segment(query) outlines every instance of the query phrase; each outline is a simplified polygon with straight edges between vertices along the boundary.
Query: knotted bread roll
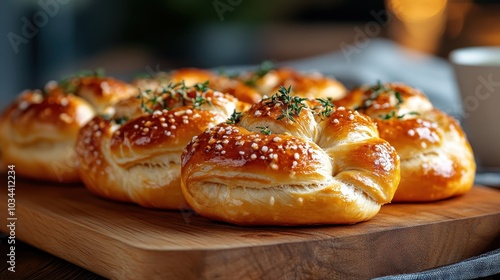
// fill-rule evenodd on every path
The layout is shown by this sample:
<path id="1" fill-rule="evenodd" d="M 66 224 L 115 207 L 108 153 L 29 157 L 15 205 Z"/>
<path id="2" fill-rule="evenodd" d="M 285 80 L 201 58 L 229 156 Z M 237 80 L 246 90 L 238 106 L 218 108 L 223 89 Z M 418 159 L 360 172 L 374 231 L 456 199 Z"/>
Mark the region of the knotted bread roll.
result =
<path id="1" fill-rule="evenodd" d="M 232 79 L 224 75 L 219 75 L 209 70 L 194 68 L 183 68 L 167 73 L 159 73 L 153 77 L 138 79 L 133 83 L 143 90 L 150 90 L 154 91 L 160 89 L 173 83 L 174 84 L 182 82 L 189 87 L 202 83 L 208 82 L 208 86 L 213 89 L 222 92 L 233 95 L 241 101 L 252 104 L 261 100 L 261 94 L 251 87 L 236 79 Z"/>
<path id="2" fill-rule="evenodd" d="M 202 85 L 187 87 L 180 83 L 160 92 L 148 92 L 139 99 L 139 105 L 143 112 L 137 115 L 133 109 L 129 120 L 123 110 L 120 118 L 108 119 L 98 116 L 81 129 L 76 148 L 80 163 L 79 173 L 86 187 L 95 194 L 114 200 L 136 203 L 145 207 L 168 209 L 188 208 L 180 188 L 180 154 L 192 137 L 225 120 L 236 110 L 243 110 L 247 105 L 230 95 L 211 90 Z"/>
<path id="3" fill-rule="evenodd" d="M 80 180 L 76 170 L 77 164 L 74 146 L 80 128 L 96 114 L 110 112 L 113 105 L 119 100 L 137 93 L 133 87 L 117 80 L 92 74 L 84 77 L 72 77 L 60 83 L 50 82 L 44 91 L 38 90 L 23 92 L 3 113 L 0 118 L 0 145 L 4 162 L 15 165 L 17 173 L 22 176 L 37 179 L 58 182 L 76 182 Z"/>
<path id="4" fill-rule="evenodd" d="M 24 177 L 57 182 L 77 182 L 79 179 L 76 169 L 74 149 L 73 149 L 79 129 L 95 115 L 95 110 L 86 102 L 74 95 L 59 95 L 45 94 L 40 90 L 23 92 L 4 112 L 0 118 L 0 143 L 3 159 L 6 164 L 12 164 L 16 166 L 16 173 Z"/>
<path id="5" fill-rule="evenodd" d="M 401 158 L 401 182 L 392 201 L 434 201 L 465 193 L 472 187 L 476 168 L 473 153 L 465 135 L 457 121 L 448 115 L 433 107 L 431 103 L 421 91 L 399 83 L 390 83 L 384 84 L 380 83 L 374 86 L 355 89 L 343 99 L 337 102 L 338 105 L 355 108 L 359 111 L 368 115 L 376 122 L 381 137 L 393 145 L 396 149 Z"/>
<path id="6" fill-rule="evenodd" d="M 254 105 L 239 118 L 231 118 L 228 122 L 213 127 L 192 139 L 183 152 L 181 174 L 183 195 L 191 207 L 201 215 L 216 220 L 243 225 L 295 225 L 318 224 L 349 224 L 368 220 L 378 212 L 382 204 L 390 203 L 399 181 L 399 159 L 393 147 L 379 137 L 375 124 L 366 116 L 343 108 L 333 108 L 329 100 L 308 102 L 298 97 L 290 97 L 290 89 L 281 88 L 279 93 Z"/>
<path id="7" fill-rule="evenodd" d="M 332 78 L 326 77 L 318 72 L 304 73 L 295 70 L 291 68 L 275 68 L 271 65 L 267 65 L 264 62 L 257 71 L 244 73 L 239 78 L 255 88 L 263 96 L 269 96 L 278 91 L 280 86 L 287 88 L 291 86 L 292 90 L 292 95 L 313 99 L 316 98 L 330 98 L 336 100 L 344 97 L 347 92 L 346 88 L 338 81 Z"/>

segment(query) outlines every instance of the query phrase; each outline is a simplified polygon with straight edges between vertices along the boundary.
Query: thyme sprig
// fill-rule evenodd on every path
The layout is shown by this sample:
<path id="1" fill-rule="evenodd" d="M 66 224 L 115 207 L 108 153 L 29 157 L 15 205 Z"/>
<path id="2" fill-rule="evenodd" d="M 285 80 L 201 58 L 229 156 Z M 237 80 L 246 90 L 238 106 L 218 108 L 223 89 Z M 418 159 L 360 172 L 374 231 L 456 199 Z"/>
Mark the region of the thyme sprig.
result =
<path id="1" fill-rule="evenodd" d="M 396 109 L 392 110 L 388 114 L 379 115 L 380 119 L 387 120 L 394 118 L 402 119 L 407 115 L 418 115 L 418 112 L 409 112 L 405 114 L 399 115 L 398 116 L 397 111 L 400 107 L 400 106 L 404 101 L 401 92 L 393 89 L 394 88 L 386 87 L 379 79 L 376 85 L 370 88 L 371 92 L 369 97 L 363 102 L 361 106 L 359 106 L 354 110 L 366 110 L 380 95 L 384 93 L 389 94 L 393 94 L 397 102 L 395 106 Z"/>
<path id="2" fill-rule="evenodd" d="M 257 126 L 256 128 L 260 129 L 260 132 L 266 135 L 271 135 L 272 132 L 271 131 L 268 126 Z"/>
<path id="3" fill-rule="evenodd" d="M 294 116 L 295 117 L 301 114 L 302 109 L 306 108 L 304 102 L 308 98 L 303 98 L 296 96 L 291 96 L 291 85 L 287 88 L 280 86 L 279 91 L 269 98 L 263 100 L 270 100 L 265 102 L 266 105 L 281 104 L 283 108 L 281 115 L 278 116 L 277 120 L 286 119 L 291 120 L 289 121 L 295 122 Z"/>
<path id="4" fill-rule="evenodd" d="M 113 122 L 117 124 L 118 125 L 122 125 L 128 121 L 128 117 L 124 116 L 119 118 L 114 118 L 110 115 L 108 114 L 99 115 L 105 119 Z"/>
<path id="5" fill-rule="evenodd" d="M 141 99 L 141 107 L 144 113 L 153 113 L 155 108 L 168 109 L 169 101 L 173 101 L 180 102 L 184 107 L 191 103 L 193 108 L 200 109 L 202 105 L 206 104 L 213 105 L 209 99 L 205 97 L 205 93 L 209 90 L 209 81 L 202 83 L 198 83 L 191 87 L 186 86 L 183 80 L 177 83 L 173 83 L 171 82 L 165 86 L 155 91 L 149 90 L 142 91 L 136 98 Z M 194 91 L 194 97 L 190 97 L 191 92 L 191 96 Z"/>
<path id="6" fill-rule="evenodd" d="M 228 124 L 236 124 L 240 121 L 242 116 L 242 112 L 238 112 L 235 110 L 234 110 L 230 117 L 226 122 Z"/>
<path id="7" fill-rule="evenodd" d="M 103 68 L 98 68 L 94 70 L 82 70 L 74 74 L 67 77 L 61 79 L 58 83 L 59 87 L 61 87 L 64 92 L 68 94 L 72 94 L 75 93 L 78 88 L 79 84 L 78 79 L 86 77 L 96 77 L 101 78 L 105 77 L 105 72 Z"/>
<path id="8" fill-rule="evenodd" d="M 326 98 L 316 98 L 316 99 L 321 105 L 320 107 L 316 107 L 312 109 L 320 109 L 317 113 L 317 115 L 323 118 L 326 118 L 330 116 L 334 111 L 335 105 L 331 102 L 334 100 L 330 97 Z"/>
<path id="9" fill-rule="evenodd" d="M 274 63 L 270 61 L 263 61 L 259 66 L 257 69 L 251 76 L 248 80 L 244 81 L 248 86 L 252 86 L 252 87 L 256 86 L 256 84 L 257 80 L 265 76 L 267 73 L 276 68 Z"/>
<path id="10" fill-rule="evenodd" d="M 375 100 L 383 93 L 385 92 L 389 92 L 393 91 L 392 89 L 388 88 L 385 87 L 380 80 L 378 80 L 376 85 L 370 88 L 371 92 L 369 97 L 359 106 L 354 109 L 357 110 L 364 110 L 368 108 L 373 102 Z"/>
<path id="11" fill-rule="evenodd" d="M 396 115 L 396 110 L 391 110 L 390 112 L 384 115 L 379 115 L 380 118 L 384 120 L 388 120 L 395 117 L 398 119 L 402 119 L 403 118 L 407 115 L 421 115 L 417 112 L 411 111 L 407 113 L 399 115 Z"/>

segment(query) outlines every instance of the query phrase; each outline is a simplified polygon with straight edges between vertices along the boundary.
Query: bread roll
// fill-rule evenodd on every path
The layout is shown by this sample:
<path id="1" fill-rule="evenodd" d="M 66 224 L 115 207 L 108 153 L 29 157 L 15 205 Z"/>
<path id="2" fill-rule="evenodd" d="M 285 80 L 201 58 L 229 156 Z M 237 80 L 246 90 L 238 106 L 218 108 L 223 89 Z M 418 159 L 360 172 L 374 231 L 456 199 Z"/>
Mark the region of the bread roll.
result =
<path id="1" fill-rule="evenodd" d="M 313 110 L 304 99 L 290 96 L 290 91 L 282 88 L 279 93 L 254 105 L 234 124 L 223 123 L 209 129 L 193 139 L 187 146 L 182 155 L 181 181 L 183 194 L 190 206 L 202 216 L 212 219 L 242 225 L 296 225 L 319 224 L 350 224 L 368 220 L 378 213 L 381 205 L 390 202 L 399 182 L 399 159 L 393 147 L 379 137 L 375 124 L 368 117 L 354 111 L 331 107 L 328 101 L 323 100 L 324 106 L 317 107 L 318 102 L 312 102 Z"/>
<path id="2" fill-rule="evenodd" d="M 293 95 L 312 99 L 317 98 L 330 98 L 335 100 L 344 97 L 347 91 L 345 87 L 338 81 L 334 79 L 326 77 L 319 73 L 302 73 L 290 68 L 276 68 L 274 69 L 260 69 L 259 71 L 246 73 L 241 75 L 240 79 L 253 86 L 263 95 L 269 96 L 278 91 L 280 86 L 287 88 L 291 86 Z"/>
<path id="3" fill-rule="evenodd" d="M 197 84 L 208 82 L 207 86 L 215 90 L 232 95 L 239 99 L 240 101 L 252 104 L 260 101 L 261 95 L 254 89 L 246 85 L 242 82 L 238 80 L 230 78 L 224 75 L 219 75 L 209 70 L 194 68 L 183 68 L 170 72 L 172 73 L 161 73 L 153 77 L 145 79 L 137 79 L 134 84 L 143 90 L 160 90 L 170 84 L 174 84 L 182 82 L 188 87 L 191 87 Z"/>
<path id="4" fill-rule="evenodd" d="M 39 90 L 24 92 L 4 111 L 0 118 L 0 135 L 1 155 L 6 163 L 16 165 L 16 172 L 20 175 L 25 177 L 56 182 L 79 182 L 76 155 L 73 148 L 80 128 L 97 114 L 113 113 L 113 105 L 121 99 L 137 95 L 137 89 L 123 82 L 110 78 L 91 73 L 86 76 L 76 76 L 66 79 L 59 83 L 49 82 L 43 92 Z"/>
<path id="5" fill-rule="evenodd" d="M 59 182 L 77 182 L 79 179 L 76 169 L 75 153 L 73 148 L 79 129 L 96 114 L 94 108 L 80 98 L 74 95 L 59 95 L 45 94 L 40 91 L 25 91 L 3 113 L 0 118 L 0 145 L 2 149 L 3 159 L 7 165 L 14 164 L 16 168 L 16 173 L 22 176 L 37 179 Z"/>
<path id="6" fill-rule="evenodd" d="M 73 94 L 78 96 L 85 100 L 95 109 L 98 114 L 113 114 L 114 112 L 113 106 L 120 101 L 132 97 L 137 96 L 139 92 L 136 87 L 110 77 L 106 77 L 94 74 L 82 77 L 78 76 L 68 78 L 59 83 L 49 83 L 46 88 L 46 91 L 59 94 Z"/>
<path id="7" fill-rule="evenodd" d="M 342 100 L 338 101 L 338 105 L 356 108 L 361 112 L 367 114 L 376 122 L 381 137 L 393 145 L 396 149 L 401 158 L 401 181 L 393 200 L 409 202 L 420 201 L 434 201 L 466 193 L 472 187 L 476 168 L 473 154 L 465 134 L 456 120 L 439 110 L 434 108 L 431 103 L 421 91 L 400 83 L 389 83 L 355 89 Z"/>
<path id="8" fill-rule="evenodd" d="M 168 209 L 179 209 L 188 207 L 180 188 L 180 155 L 185 146 L 194 136 L 219 123 L 224 121 L 236 110 L 243 110 L 245 105 L 232 96 L 208 89 L 185 88 L 181 85 L 157 96 L 150 91 L 146 96 L 147 100 L 139 99 L 139 109 L 142 105 L 143 114 L 133 114 L 130 119 L 121 124 L 114 120 L 96 117 L 81 130 L 76 146 L 76 150 L 81 164 L 79 170 L 83 182 L 90 191 L 100 196 L 114 200 L 136 203 L 145 207 Z M 123 115 L 119 118 L 127 117 Z"/>

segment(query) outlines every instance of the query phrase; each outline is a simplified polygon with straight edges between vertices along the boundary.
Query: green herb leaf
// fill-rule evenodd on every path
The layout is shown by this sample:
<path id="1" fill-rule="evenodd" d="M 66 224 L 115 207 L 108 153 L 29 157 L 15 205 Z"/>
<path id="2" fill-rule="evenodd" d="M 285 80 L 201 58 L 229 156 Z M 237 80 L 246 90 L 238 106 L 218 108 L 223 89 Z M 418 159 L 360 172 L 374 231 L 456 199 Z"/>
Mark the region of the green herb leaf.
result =
<path id="1" fill-rule="evenodd" d="M 400 92 L 396 91 L 394 91 L 395 96 L 397 100 L 397 105 L 395 106 L 400 107 L 398 106 L 404 102 L 404 101 L 402 97 Z"/>
<path id="2" fill-rule="evenodd" d="M 396 111 L 394 110 L 390 110 L 392 111 L 384 115 L 380 115 L 379 117 L 384 120 L 388 120 L 394 117 L 395 117 L 396 113 Z"/>
<path id="3" fill-rule="evenodd" d="M 257 126 L 256 128 L 260 129 L 260 132 L 266 135 L 271 135 L 272 132 L 271 131 L 268 126 Z"/>
<path id="4" fill-rule="evenodd" d="M 259 67 L 255 72 L 255 73 L 258 78 L 262 78 L 264 76 L 270 71 L 276 68 L 273 62 L 269 61 L 263 61 Z"/>
<path id="5" fill-rule="evenodd" d="M 115 123 L 119 125 L 121 125 L 125 124 L 128 120 L 128 118 L 124 116 L 124 117 L 119 118 L 115 119 L 114 120 Z"/>
<path id="6" fill-rule="evenodd" d="M 278 92 L 269 98 L 263 100 L 270 100 L 265 103 L 267 105 L 273 105 L 278 103 L 282 104 L 283 109 L 282 110 L 282 114 L 276 120 L 287 119 L 293 122 L 295 121 L 294 116 L 298 116 L 301 112 L 303 108 L 306 108 L 306 105 L 302 102 L 308 99 L 306 98 L 301 98 L 297 96 L 290 96 L 291 90 L 291 85 L 287 88 L 280 86 Z"/>
<path id="7" fill-rule="evenodd" d="M 329 97 L 325 99 L 323 98 L 316 98 L 317 101 L 320 102 L 321 106 L 321 110 L 317 113 L 317 115 L 324 118 L 328 117 L 334 112 L 333 109 L 336 106 L 332 103 L 333 99 Z M 312 109 L 316 109 L 318 108 L 314 108 Z"/>
<path id="8" fill-rule="evenodd" d="M 230 117 L 226 122 L 228 124 L 236 124 L 241 120 L 242 112 L 238 112 L 235 110 L 234 110 Z"/>
<path id="9" fill-rule="evenodd" d="M 404 101 L 402 97 L 401 93 L 391 88 L 385 87 L 382 82 L 378 80 L 376 85 L 370 88 L 371 92 L 370 96 L 363 102 L 363 104 L 355 108 L 355 110 L 363 110 L 368 108 L 373 102 L 375 100 L 383 93 L 394 94 L 397 100 L 396 106 L 395 106 L 398 110 L 400 106 Z"/>
<path id="10" fill-rule="evenodd" d="M 209 89 L 208 85 L 209 81 L 197 84 L 192 87 L 187 87 L 184 81 L 176 83 L 170 83 L 162 88 L 154 91 L 148 90 L 142 91 L 138 97 L 141 101 L 141 107 L 144 113 L 152 113 L 155 107 L 161 106 L 162 109 L 167 109 L 167 100 L 170 99 L 181 102 L 184 107 L 191 101 L 193 108 L 200 109 L 202 105 L 206 104 L 213 105 L 209 100 L 204 97 L 204 95 Z M 189 95 L 194 90 L 195 95 L 192 99 Z"/>
<path id="11" fill-rule="evenodd" d="M 407 114 L 398 115 L 397 118 L 400 119 L 404 118 L 406 115 L 420 115 L 419 113 L 411 111 L 412 112 L 405 113 Z"/>
<path id="12" fill-rule="evenodd" d="M 257 80 L 263 77 L 272 70 L 276 68 L 273 62 L 269 61 L 263 61 L 258 68 L 249 79 L 245 81 L 245 85 L 246 84 L 252 87 L 256 85 Z"/>
<path id="13" fill-rule="evenodd" d="M 202 92 L 202 93 L 207 91 L 208 89 L 209 80 L 208 80 L 203 83 L 198 83 L 195 85 L 194 86 L 195 89 Z"/>
<path id="14" fill-rule="evenodd" d="M 77 79 L 79 78 L 88 77 L 97 77 L 101 78 L 105 77 L 105 72 L 103 68 L 98 68 L 93 71 L 87 70 L 82 70 L 70 76 L 64 78 L 60 80 L 58 84 L 62 88 L 64 92 L 70 94 L 75 93 L 78 88 L 78 83 Z"/>
<path id="15" fill-rule="evenodd" d="M 395 117 L 398 119 L 402 119 L 403 118 L 407 115 L 421 115 L 417 112 L 413 112 L 413 111 L 403 114 L 399 115 L 396 115 L 396 111 L 394 110 L 393 109 L 390 113 L 383 115 L 378 116 L 384 120 L 388 120 Z"/>
<path id="16" fill-rule="evenodd" d="M 112 121 L 119 125 L 121 125 L 128 121 L 128 118 L 124 116 L 125 117 L 117 118 L 113 118 L 111 115 L 107 114 L 103 114 L 99 116 L 109 121 Z"/>

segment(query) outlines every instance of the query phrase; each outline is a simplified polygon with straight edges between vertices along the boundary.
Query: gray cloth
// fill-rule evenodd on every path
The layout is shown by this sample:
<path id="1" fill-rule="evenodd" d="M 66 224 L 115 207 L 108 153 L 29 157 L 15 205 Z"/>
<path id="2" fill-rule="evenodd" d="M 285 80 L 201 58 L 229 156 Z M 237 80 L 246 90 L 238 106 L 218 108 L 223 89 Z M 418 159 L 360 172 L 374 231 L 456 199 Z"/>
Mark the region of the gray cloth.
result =
<path id="1" fill-rule="evenodd" d="M 486 277 L 493 277 L 490 279 L 500 279 L 500 249 L 498 249 L 493 251 L 474 257 L 468 259 L 461 262 L 446 266 L 416 273 L 396 275 L 374 278 L 377 280 L 406 280 L 427 279 L 431 280 L 442 279 L 450 279 L 459 280 L 476 279 Z"/>

